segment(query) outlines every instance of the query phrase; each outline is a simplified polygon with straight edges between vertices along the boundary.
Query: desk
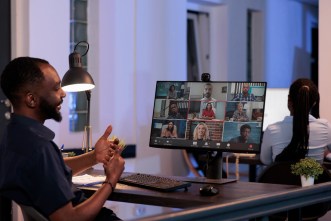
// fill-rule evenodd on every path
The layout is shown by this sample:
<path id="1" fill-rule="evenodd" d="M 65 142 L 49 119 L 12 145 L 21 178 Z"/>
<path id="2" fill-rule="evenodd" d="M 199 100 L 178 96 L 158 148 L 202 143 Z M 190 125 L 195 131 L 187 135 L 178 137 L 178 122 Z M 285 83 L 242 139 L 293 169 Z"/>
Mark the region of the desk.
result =
<path id="1" fill-rule="evenodd" d="M 126 185 L 122 184 L 118 184 L 113 194 L 110 195 L 109 200 L 133 203 L 152 205 L 177 208 L 183 208 L 183 211 L 176 212 L 171 214 L 164 214 L 150 218 L 146 218 L 141 220 L 189 220 L 206 219 L 211 216 L 213 219 L 222 220 L 236 220 L 257 217 L 287 210 L 291 210 L 312 204 L 331 200 L 331 183 L 325 183 L 303 188 L 295 186 L 272 184 L 268 184 L 249 182 L 240 182 L 238 181 L 220 185 L 214 184 L 219 190 L 219 194 L 211 197 L 204 197 L 199 195 L 199 188 L 205 184 L 193 183 L 188 189 L 188 191 L 180 190 L 175 192 L 165 193 Z M 97 188 L 85 187 L 81 189 L 89 196 L 94 193 Z M 93 175 L 97 171 L 88 172 Z M 177 219 L 171 219 L 175 214 Z M 295 209 L 294 212 L 299 212 Z"/>

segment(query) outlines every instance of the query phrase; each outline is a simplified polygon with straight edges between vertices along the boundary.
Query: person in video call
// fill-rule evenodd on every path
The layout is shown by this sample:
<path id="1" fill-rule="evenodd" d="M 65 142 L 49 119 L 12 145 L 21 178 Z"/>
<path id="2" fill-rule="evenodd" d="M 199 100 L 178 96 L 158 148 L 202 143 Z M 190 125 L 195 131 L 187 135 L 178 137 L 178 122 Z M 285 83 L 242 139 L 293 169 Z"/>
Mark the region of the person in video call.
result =
<path id="1" fill-rule="evenodd" d="M 237 110 L 234 111 L 233 116 L 233 121 L 236 121 L 245 122 L 249 121 L 249 119 L 246 113 L 243 109 L 244 105 L 244 104 L 240 102 L 238 103 L 237 104 Z"/>
<path id="2" fill-rule="evenodd" d="M 172 102 L 171 104 L 170 102 L 169 108 L 168 119 L 184 119 L 184 118 L 180 113 L 176 102 Z"/>
<path id="3" fill-rule="evenodd" d="M 199 122 L 197 126 L 195 128 L 193 132 L 193 140 L 202 141 L 210 140 L 209 131 L 208 126 L 203 122 Z"/>
<path id="4" fill-rule="evenodd" d="M 177 93 L 175 89 L 175 85 L 171 85 L 169 88 L 167 96 L 167 99 L 177 99 Z"/>
<path id="5" fill-rule="evenodd" d="M 233 101 L 255 101 L 256 99 L 253 93 L 249 93 L 250 86 L 249 83 L 243 83 L 242 92 L 243 93 L 239 93 L 235 95 L 234 96 L 232 100 Z"/>
<path id="6" fill-rule="evenodd" d="M 202 97 L 201 101 L 216 101 L 216 99 L 212 97 L 213 87 L 211 83 L 207 83 L 204 85 L 203 98 Z"/>
<path id="7" fill-rule="evenodd" d="M 251 126 L 247 124 L 245 124 L 240 127 L 240 136 L 235 137 L 229 140 L 231 141 L 228 142 L 239 143 L 255 143 L 250 137 L 251 130 Z"/>
<path id="8" fill-rule="evenodd" d="M 252 116 L 252 120 L 261 121 L 262 121 L 263 117 L 263 114 L 262 109 L 253 109 Z"/>
<path id="9" fill-rule="evenodd" d="M 32 206 L 51 221 L 97 220 L 120 220 L 111 210 L 102 207 L 113 190 L 124 169 L 124 160 L 120 155 L 120 149 L 116 144 L 107 139 L 113 129 L 109 125 L 104 133 L 95 144 L 95 150 L 75 157 L 63 158 L 58 146 L 53 141 L 55 133 L 43 125 L 48 118 L 60 122 L 62 118 L 60 110 L 63 99 L 66 95 L 61 86 L 61 81 L 55 69 L 46 60 L 28 57 L 20 57 L 9 62 L 2 73 L 1 80 L 1 88 L 13 105 L 13 113 L 11 119 L 4 132 L 0 146 L 0 195 L 12 200 L 22 205 Z M 85 198 L 82 192 L 74 187 L 71 180 L 72 176 L 96 164 L 103 163 L 106 179 L 99 189 L 89 198 Z"/>
<path id="10" fill-rule="evenodd" d="M 288 97 L 288 108 L 290 112 L 290 116 L 286 116 L 283 121 L 268 125 L 264 133 L 261 149 L 260 159 L 264 164 L 268 165 L 274 162 L 289 161 L 296 161 L 303 158 L 308 157 L 312 158 L 322 163 L 323 162 L 325 150 L 331 150 L 331 125 L 327 120 L 319 118 L 319 106 L 320 98 L 318 90 L 315 84 L 311 80 L 303 78 L 299 78 L 291 84 Z"/>
<path id="11" fill-rule="evenodd" d="M 167 126 L 162 129 L 161 133 L 161 137 L 164 138 L 177 138 L 177 128 L 173 121 L 169 121 L 167 124 Z"/>
<path id="12" fill-rule="evenodd" d="M 206 106 L 207 107 L 203 109 L 201 116 L 203 116 L 200 118 L 205 119 L 209 119 L 207 120 L 215 119 L 215 113 L 213 109 L 213 107 L 211 103 L 207 103 Z"/>

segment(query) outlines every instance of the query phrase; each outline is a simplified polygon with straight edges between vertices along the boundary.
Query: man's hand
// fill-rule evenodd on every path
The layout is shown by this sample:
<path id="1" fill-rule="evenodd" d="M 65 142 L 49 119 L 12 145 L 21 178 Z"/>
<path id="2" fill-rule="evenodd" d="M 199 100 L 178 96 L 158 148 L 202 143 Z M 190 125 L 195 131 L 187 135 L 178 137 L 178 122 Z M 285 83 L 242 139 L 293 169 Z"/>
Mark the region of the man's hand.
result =
<path id="1" fill-rule="evenodd" d="M 124 166 L 125 162 L 123 158 L 120 155 L 120 149 L 118 148 L 112 151 L 112 155 L 110 158 L 103 166 L 105 171 L 106 179 L 108 181 L 112 183 L 113 187 L 115 187 L 117 182 L 121 175 L 124 170 Z"/>
<path id="2" fill-rule="evenodd" d="M 116 149 L 116 145 L 111 141 L 108 138 L 112 131 L 112 127 L 113 126 L 109 125 L 102 136 L 99 139 L 96 143 L 95 146 L 95 156 L 97 163 L 100 163 L 107 164 L 110 158 L 113 154 L 113 150 Z"/>

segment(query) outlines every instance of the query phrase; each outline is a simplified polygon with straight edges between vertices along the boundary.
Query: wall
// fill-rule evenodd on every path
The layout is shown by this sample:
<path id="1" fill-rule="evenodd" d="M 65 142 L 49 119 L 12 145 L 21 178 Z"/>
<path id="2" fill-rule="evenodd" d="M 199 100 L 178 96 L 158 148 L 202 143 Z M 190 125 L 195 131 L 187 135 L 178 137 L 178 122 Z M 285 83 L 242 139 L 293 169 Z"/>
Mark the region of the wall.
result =
<path id="1" fill-rule="evenodd" d="M 329 21 L 330 21 L 331 17 L 330 13 L 331 9 L 331 1 L 327 0 L 319 0 L 319 88 L 321 99 L 320 108 L 320 112 L 321 117 L 325 118 L 331 121 L 330 101 L 330 97 L 331 69 L 330 55 L 331 49 L 331 33 Z"/>

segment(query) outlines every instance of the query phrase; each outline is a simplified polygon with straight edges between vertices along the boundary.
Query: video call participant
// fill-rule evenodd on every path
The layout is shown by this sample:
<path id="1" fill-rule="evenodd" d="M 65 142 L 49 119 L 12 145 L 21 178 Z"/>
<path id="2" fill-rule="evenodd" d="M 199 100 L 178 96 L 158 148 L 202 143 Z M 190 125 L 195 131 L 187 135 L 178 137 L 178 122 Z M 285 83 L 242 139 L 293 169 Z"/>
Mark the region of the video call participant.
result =
<path id="1" fill-rule="evenodd" d="M 223 153 L 214 151 L 211 153 L 210 151 L 200 150 L 195 150 L 193 151 L 187 151 L 192 153 L 197 162 L 199 170 L 203 171 L 204 175 L 210 178 L 217 179 L 222 178 L 220 177 L 225 178 L 227 177 L 225 172 L 220 170 L 219 163 L 222 159 L 222 154 Z M 197 126 L 194 128 L 193 135 L 193 140 L 200 141 L 209 141 L 211 140 L 208 126 L 203 122 L 199 122 Z"/>
<path id="2" fill-rule="evenodd" d="M 168 119 L 184 119 L 184 118 L 180 113 L 176 102 L 172 102 L 171 104 L 170 102 L 169 108 Z"/>
<path id="3" fill-rule="evenodd" d="M 211 103 L 207 103 L 206 106 L 205 110 L 204 108 L 202 112 L 202 117 L 203 119 L 207 119 L 212 120 L 210 119 L 215 119 L 215 113 L 213 109 L 213 107 Z"/>
<path id="4" fill-rule="evenodd" d="M 290 112 L 290 116 L 285 117 L 283 121 L 268 125 L 264 133 L 261 149 L 260 159 L 264 164 L 268 165 L 274 162 L 289 161 L 296 161 L 303 158 L 308 157 L 312 158 L 322 163 L 324 158 L 324 154 L 326 150 L 331 151 L 331 124 L 325 119 L 319 119 L 319 108 L 320 96 L 317 87 L 310 79 L 300 78 L 293 82 L 290 88 L 288 98 L 288 108 Z"/>
<path id="5" fill-rule="evenodd" d="M 171 85 L 169 88 L 167 96 L 167 99 L 177 99 L 177 93 L 175 89 L 175 85 Z"/>
<path id="6" fill-rule="evenodd" d="M 245 122 L 249 121 L 249 119 L 246 113 L 243 108 L 244 107 L 243 103 L 239 102 L 237 105 L 237 110 L 235 110 L 232 119 L 233 117 L 233 121 L 236 121 Z"/>
<path id="7" fill-rule="evenodd" d="M 262 109 L 253 109 L 252 116 L 252 120 L 261 121 L 262 121 L 263 117 L 263 113 Z"/>
<path id="8" fill-rule="evenodd" d="M 167 126 L 162 129 L 161 133 L 161 137 L 164 138 L 176 138 L 178 137 L 177 132 L 177 128 L 173 121 L 169 121 L 167 124 Z"/>
<path id="9" fill-rule="evenodd" d="M 212 97 L 213 87 L 211 83 L 207 83 L 204 85 L 203 98 L 202 97 L 201 101 L 216 101 L 216 99 Z"/>
<path id="10" fill-rule="evenodd" d="M 111 210 L 102 207 L 113 191 L 119 178 L 124 170 L 124 160 L 120 155 L 119 147 L 107 139 L 113 129 L 110 125 L 95 145 L 95 150 L 75 157 L 63 158 L 58 146 L 52 141 L 55 135 L 51 130 L 44 126 L 45 120 L 50 119 L 60 122 L 62 118 L 60 110 L 63 99 L 66 95 L 61 86 L 61 81 L 55 69 L 46 61 L 41 59 L 28 57 L 22 57 L 12 60 L 5 68 L 1 77 L 1 88 L 13 105 L 13 114 L 10 121 L 5 130 L 0 145 L 0 195 L 12 200 L 20 204 L 32 206 L 51 221 L 102 220 L 120 220 Z M 88 200 L 84 197 L 83 193 L 74 187 L 71 180 L 72 176 L 89 168 L 97 163 L 103 163 L 106 177 L 105 183 Z"/>
<path id="11" fill-rule="evenodd" d="M 235 137 L 229 140 L 229 142 L 236 143 L 255 143 L 250 137 L 251 130 L 251 126 L 247 124 L 245 124 L 240 127 L 240 136 Z"/>
<path id="12" fill-rule="evenodd" d="M 256 99 L 253 93 L 249 93 L 250 86 L 249 83 L 243 83 L 242 92 L 242 93 L 237 94 L 233 97 L 232 101 L 255 101 Z"/>
<path id="13" fill-rule="evenodd" d="M 207 125 L 203 122 L 199 122 L 197 126 L 195 128 L 193 132 L 193 140 L 202 141 L 204 141 L 211 140 L 209 134 L 209 130 Z"/>

